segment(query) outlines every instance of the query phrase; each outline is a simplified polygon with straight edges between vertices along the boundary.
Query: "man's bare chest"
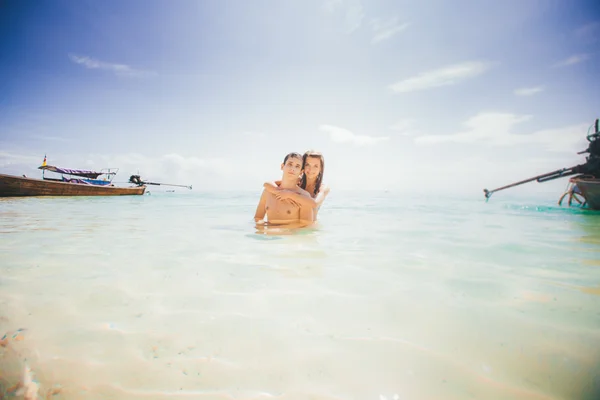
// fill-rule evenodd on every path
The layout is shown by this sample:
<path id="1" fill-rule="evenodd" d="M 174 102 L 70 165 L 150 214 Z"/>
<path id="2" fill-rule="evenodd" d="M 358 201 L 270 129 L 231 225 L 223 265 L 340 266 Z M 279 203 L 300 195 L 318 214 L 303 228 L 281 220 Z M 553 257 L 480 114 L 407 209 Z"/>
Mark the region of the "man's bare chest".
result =
<path id="1" fill-rule="evenodd" d="M 268 219 L 272 220 L 277 219 L 294 219 L 298 218 L 299 212 L 299 208 L 292 203 L 287 201 L 278 200 L 274 195 L 270 195 L 267 199 L 266 204 L 266 212 Z"/>

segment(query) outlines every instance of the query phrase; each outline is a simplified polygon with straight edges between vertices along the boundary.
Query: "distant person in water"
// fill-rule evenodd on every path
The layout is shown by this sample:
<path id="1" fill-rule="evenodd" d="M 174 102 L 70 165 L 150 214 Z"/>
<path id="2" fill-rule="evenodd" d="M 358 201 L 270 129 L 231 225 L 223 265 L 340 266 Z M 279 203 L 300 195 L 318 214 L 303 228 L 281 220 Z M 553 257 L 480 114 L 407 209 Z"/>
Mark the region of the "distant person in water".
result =
<path id="1" fill-rule="evenodd" d="M 275 195 L 277 199 L 286 201 L 296 204 L 301 207 L 310 207 L 313 211 L 313 215 L 314 221 L 316 221 L 318 212 L 322 204 L 330 191 L 329 186 L 323 184 L 324 169 L 325 165 L 323 155 L 319 152 L 308 150 L 303 157 L 302 170 L 303 172 L 299 179 L 298 184 L 306 192 L 300 193 L 289 190 L 281 185 L 281 181 L 266 182 L 263 187 L 269 192 Z"/>
<path id="2" fill-rule="evenodd" d="M 314 222 L 313 209 L 310 207 L 301 207 L 298 203 L 278 199 L 276 195 L 265 189 L 260 198 L 254 217 L 256 224 L 264 223 L 264 218 L 266 214 L 268 225 L 284 225 L 292 227 L 301 227 L 310 225 Z M 311 197 L 308 193 L 298 185 L 299 180 L 303 169 L 303 157 L 298 153 L 288 153 L 281 164 L 282 176 L 279 187 L 292 193 L 296 193 L 300 196 Z"/>

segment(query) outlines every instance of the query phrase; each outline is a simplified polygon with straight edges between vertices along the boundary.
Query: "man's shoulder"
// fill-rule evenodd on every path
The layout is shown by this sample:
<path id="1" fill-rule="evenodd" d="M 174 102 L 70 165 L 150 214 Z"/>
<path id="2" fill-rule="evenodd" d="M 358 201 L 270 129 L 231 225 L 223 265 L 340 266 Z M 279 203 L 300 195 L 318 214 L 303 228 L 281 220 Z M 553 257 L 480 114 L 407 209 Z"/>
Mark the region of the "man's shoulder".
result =
<path id="1" fill-rule="evenodd" d="M 304 189 L 300 188 L 302 187 L 297 186 L 296 188 L 296 192 L 300 194 L 306 195 L 310 196 L 309 192 Z"/>
<path id="2" fill-rule="evenodd" d="M 269 191 L 265 189 L 264 188 L 262 195 L 266 197 L 267 198 L 274 197 L 274 194 Z"/>

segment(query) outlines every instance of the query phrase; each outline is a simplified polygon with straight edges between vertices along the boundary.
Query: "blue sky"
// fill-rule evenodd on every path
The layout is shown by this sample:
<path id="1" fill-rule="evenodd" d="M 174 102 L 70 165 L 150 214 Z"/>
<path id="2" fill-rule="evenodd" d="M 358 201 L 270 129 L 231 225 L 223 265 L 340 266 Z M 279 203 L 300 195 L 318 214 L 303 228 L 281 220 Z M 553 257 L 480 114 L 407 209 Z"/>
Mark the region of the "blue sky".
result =
<path id="1" fill-rule="evenodd" d="M 279 165 L 288 151 L 322 150 L 326 159 L 326 179 L 334 189 L 442 190 L 480 195 L 483 187 L 491 188 L 585 161 L 575 153 L 586 148 L 585 133 L 600 113 L 600 7 L 592 1 L 441 1 L 384 1 L 348 0 L 258 1 L 186 0 L 26 1 L 10 0 L 0 3 L 0 74 L 7 79 L 0 80 L 0 173 L 39 175 L 37 168 L 46 153 L 50 164 L 71 168 L 120 167 L 119 182 L 138 170 L 146 179 L 195 185 L 198 189 L 260 190 L 263 181 L 280 177 Z M 566 179 L 557 183 L 535 184 L 527 190 L 553 192 L 566 186 Z"/>

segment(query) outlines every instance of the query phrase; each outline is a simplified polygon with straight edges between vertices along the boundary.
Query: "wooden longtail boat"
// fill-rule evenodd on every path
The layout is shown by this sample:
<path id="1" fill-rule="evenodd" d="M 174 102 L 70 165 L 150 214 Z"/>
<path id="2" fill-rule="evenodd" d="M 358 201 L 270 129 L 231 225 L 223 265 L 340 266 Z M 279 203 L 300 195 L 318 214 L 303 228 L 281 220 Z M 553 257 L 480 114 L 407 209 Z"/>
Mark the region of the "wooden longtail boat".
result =
<path id="1" fill-rule="evenodd" d="M 568 197 L 567 203 L 570 207 L 574 199 L 583 207 L 594 210 L 600 210 L 600 120 L 596 119 L 594 124 L 588 129 L 588 133 L 586 137 L 589 143 L 587 149 L 576 153 L 581 154 L 588 153 L 585 163 L 568 168 L 564 168 L 517 182 L 492 190 L 483 189 L 486 200 L 495 192 L 517 186 L 526 183 L 535 181 L 540 182 L 544 182 L 563 177 L 572 176 L 569 180 L 568 187 L 559 199 L 558 204 L 561 205 L 564 198 Z M 593 125 L 594 129 L 594 133 L 589 133 Z"/>
<path id="2" fill-rule="evenodd" d="M 45 158 L 43 165 L 38 168 L 42 170 L 42 179 L 28 178 L 30 177 L 0 174 L 0 197 L 47 196 L 112 196 L 135 195 L 143 195 L 146 189 L 143 182 L 133 182 L 137 186 L 125 187 L 114 186 L 112 180 L 119 169 L 104 169 L 99 172 L 86 170 L 77 170 L 45 165 Z M 44 175 L 45 170 L 63 175 L 59 178 L 49 178 Z"/>

